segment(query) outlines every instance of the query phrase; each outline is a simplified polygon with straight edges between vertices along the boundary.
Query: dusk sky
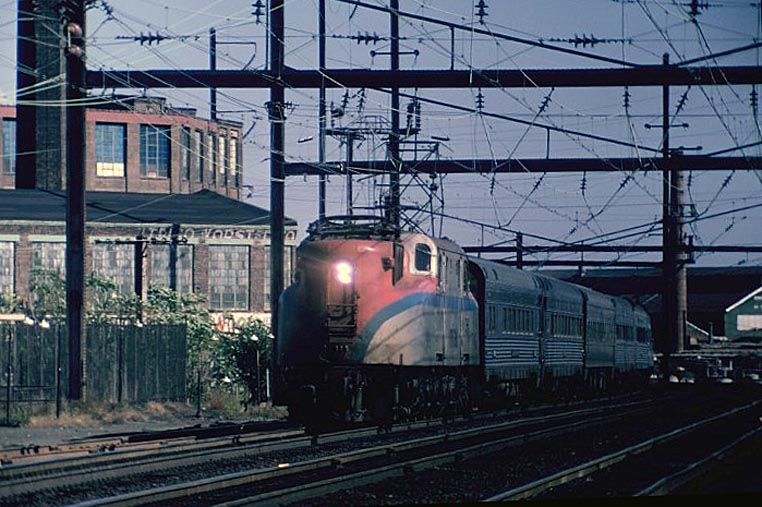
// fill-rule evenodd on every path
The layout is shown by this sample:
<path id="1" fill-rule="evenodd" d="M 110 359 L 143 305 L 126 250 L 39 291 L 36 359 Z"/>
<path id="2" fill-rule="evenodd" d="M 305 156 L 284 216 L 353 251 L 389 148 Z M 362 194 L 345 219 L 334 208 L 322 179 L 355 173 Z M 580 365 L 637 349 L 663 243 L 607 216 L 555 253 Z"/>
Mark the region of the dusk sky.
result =
<path id="1" fill-rule="evenodd" d="M 402 69 L 454 69 L 549 69 L 617 67 L 599 57 L 641 64 L 659 64 L 665 52 L 673 63 L 703 57 L 759 41 L 762 12 L 759 2 L 731 0 L 698 3 L 698 10 L 691 13 L 691 1 L 647 0 L 485 0 L 484 16 L 479 17 L 479 1 L 400 0 L 400 10 L 496 34 L 482 35 L 473 30 L 456 30 L 454 47 L 448 27 L 402 16 L 400 23 Z M 405 152 L 405 158 L 473 159 L 658 156 L 661 140 L 661 120 L 661 88 L 655 87 L 556 89 L 529 87 L 517 89 L 403 89 L 401 121 L 405 122 L 409 96 L 421 97 L 420 128 L 418 153 Z M 626 229 L 636 233 L 618 243 L 630 245 L 660 245 L 661 173 L 653 173 L 475 174 L 437 178 L 434 215 L 419 213 L 413 218 L 424 231 L 451 237 L 464 246 L 512 242 L 515 230 L 525 233 L 524 244 L 610 240 Z M 89 69 L 207 69 L 210 27 L 217 30 L 218 69 L 264 69 L 267 61 L 267 18 L 254 16 L 253 1 L 177 1 L 112 0 L 94 2 L 87 19 Z M 728 149 L 731 156 L 761 156 L 762 131 L 751 104 L 752 86 L 673 87 L 671 95 L 673 122 L 670 145 L 706 154 Z M 686 172 L 687 208 L 693 222 L 685 229 L 699 245 L 762 245 L 762 172 Z M 389 69 L 389 16 L 350 1 L 327 0 L 327 68 Z M 265 107 L 270 91 L 222 89 L 217 91 L 219 115 L 244 124 L 244 183 L 251 186 L 250 203 L 269 209 L 269 128 Z M 289 161 L 317 161 L 318 148 L 318 90 L 287 90 L 286 156 Z M 285 0 L 287 66 L 299 69 L 318 69 L 317 0 Z M 327 100 L 344 111 L 333 125 L 361 127 L 389 122 L 390 95 L 375 90 L 329 89 Z M 15 103 L 16 0 L 0 2 L 0 103 Z M 286 214 L 299 222 L 300 236 L 317 214 L 317 178 L 293 177 L 286 181 Z M 166 96 L 171 105 L 196 108 L 200 116 L 209 117 L 208 91 L 157 89 L 144 91 L 151 96 Z M 378 202 L 388 179 L 355 176 L 353 201 L 360 214 Z M 698 258 L 698 265 L 761 264 L 761 255 L 707 254 Z M 346 207 L 344 177 L 333 175 L 328 194 L 328 214 L 344 214 Z M 429 199 L 419 186 L 433 183 L 424 175 L 419 182 L 406 177 L 402 205 L 423 207 Z M 355 160 L 385 158 L 384 138 L 378 134 L 354 146 Z M 759 65 L 760 49 L 753 49 L 694 65 Z M 582 57 L 503 39 L 501 34 L 587 53 Z M 344 160 L 345 148 L 336 139 L 328 138 L 326 160 Z M 623 254 L 620 260 L 658 260 L 658 255 Z M 144 90 L 93 90 L 90 95 L 139 93 Z M 152 33 L 167 38 L 151 44 L 135 40 Z M 557 254 L 543 259 L 575 259 L 574 254 Z M 366 0 L 367 4 L 385 7 L 386 1 Z M 548 137 L 544 125 L 558 129 Z M 425 154 L 438 141 L 438 152 Z"/>

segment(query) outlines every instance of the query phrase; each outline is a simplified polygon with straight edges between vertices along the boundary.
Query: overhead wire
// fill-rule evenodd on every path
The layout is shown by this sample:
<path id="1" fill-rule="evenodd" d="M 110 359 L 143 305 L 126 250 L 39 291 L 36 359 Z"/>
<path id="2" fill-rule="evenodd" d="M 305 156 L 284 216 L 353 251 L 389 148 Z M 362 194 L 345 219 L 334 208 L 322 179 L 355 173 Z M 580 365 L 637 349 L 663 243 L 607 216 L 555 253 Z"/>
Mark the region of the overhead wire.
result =
<path id="1" fill-rule="evenodd" d="M 493 159 L 495 158 L 494 156 Z M 634 143 L 633 142 L 633 144 L 634 144 Z M 494 152 L 494 149 L 493 150 Z"/>

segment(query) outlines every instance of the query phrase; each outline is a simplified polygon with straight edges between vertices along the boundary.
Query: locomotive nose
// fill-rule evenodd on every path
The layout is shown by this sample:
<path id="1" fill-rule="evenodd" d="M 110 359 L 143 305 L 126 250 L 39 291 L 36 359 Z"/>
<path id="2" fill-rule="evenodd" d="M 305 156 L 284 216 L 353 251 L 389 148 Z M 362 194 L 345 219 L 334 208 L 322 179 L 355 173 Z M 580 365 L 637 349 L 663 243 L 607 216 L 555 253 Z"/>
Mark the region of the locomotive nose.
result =
<path id="1" fill-rule="evenodd" d="M 325 322 L 328 334 L 329 350 L 333 353 L 340 351 L 345 351 L 345 346 L 354 343 L 357 330 L 357 306 L 356 302 L 357 296 L 355 289 L 356 267 L 350 260 L 342 259 L 334 263 L 332 269 L 333 273 L 326 288 Z"/>

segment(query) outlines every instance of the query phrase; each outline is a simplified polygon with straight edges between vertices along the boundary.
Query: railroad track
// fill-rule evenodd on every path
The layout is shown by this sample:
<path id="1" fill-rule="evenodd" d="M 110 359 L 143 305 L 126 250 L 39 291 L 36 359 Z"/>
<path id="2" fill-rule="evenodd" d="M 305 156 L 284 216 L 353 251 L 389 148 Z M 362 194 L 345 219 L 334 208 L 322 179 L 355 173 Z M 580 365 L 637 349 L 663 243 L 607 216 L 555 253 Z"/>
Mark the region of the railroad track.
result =
<path id="1" fill-rule="evenodd" d="M 182 467 L 219 459 L 234 459 L 239 456 L 260 452 L 270 452 L 280 449 L 312 445 L 312 438 L 300 430 L 287 430 L 280 432 L 241 434 L 224 437 L 207 437 L 202 440 L 186 437 L 130 443 L 123 443 L 103 450 L 100 439 L 83 445 L 81 449 L 75 446 L 76 452 L 59 451 L 46 460 L 7 465 L 0 468 L 0 503 L 4 497 L 33 493 L 37 491 L 91 482 L 95 479 L 102 480 L 130 475 L 150 472 L 168 467 Z"/>
<path id="2" fill-rule="evenodd" d="M 220 438 L 228 436 L 232 437 L 257 433 L 265 433 L 295 428 L 297 426 L 281 420 L 270 420 L 268 421 L 248 421 L 236 423 L 220 423 L 205 427 L 195 426 L 155 431 L 118 434 L 109 434 L 75 440 L 54 445 L 28 445 L 0 449 L 0 470 L 4 467 L 34 462 L 46 461 L 91 454 L 156 447 L 172 442 L 193 441 Z"/>
<path id="3" fill-rule="evenodd" d="M 182 505 L 191 496 L 195 505 L 226 503 L 231 498 L 251 498 L 252 503 L 290 502 L 309 496 L 321 496 L 342 488 L 354 487 L 385 477 L 408 473 L 517 445 L 596 424 L 603 424 L 646 409 L 646 402 L 631 402 L 600 408 L 581 409 L 553 415 L 541 415 L 495 424 L 483 423 L 479 426 L 463 430 L 445 430 L 430 421 L 413 425 L 400 425 L 396 430 L 401 441 L 343 452 L 330 452 L 318 458 L 306 459 L 302 456 L 249 470 L 114 496 L 109 498 L 84 501 L 77 505 Z M 27 482 L 24 490 L 18 489 L 7 501 L 23 498 L 22 494 L 38 496 L 42 490 L 67 484 L 70 488 L 73 480 L 84 486 L 95 479 L 99 481 L 98 489 L 107 489 L 103 480 L 138 473 L 143 474 L 185 466 L 202 457 L 185 455 L 165 456 L 149 463 L 99 464 L 97 470 L 73 472 L 59 475 L 51 483 L 39 478 Z M 375 427 L 366 429 L 315 436 L 303 435 L 281 440 L 273 444 L 262 441 L 248 448 L 209 452 L 203 460 L 218 462 L 239 460 L 247 454 L 265 454 L 280 451 L 328 447 L 378 435 Z M 403 438 L 404 431 L 424 430 L 428 428 L 440 434 L 418 437 Z M 22 488 L 18 482 L 14 487 Z"/>
<path id="4" fill-rule="evenodd" d="M 631 496 L 660 496 L 669 494 L 705 473 L 716 465 L 718 461 L 734 453 L 752 439 L 762 434 L 762 427 L 758 409 L 762 403 L 758 401 L 673 430 L 601 457 L 483 499 L 482 502 L 514 501 L 535 498 L 597 498 Z M 553 494 L 543 496 L 547 491 Z M 595 477 L 606 474 L 601 479 Z"/>

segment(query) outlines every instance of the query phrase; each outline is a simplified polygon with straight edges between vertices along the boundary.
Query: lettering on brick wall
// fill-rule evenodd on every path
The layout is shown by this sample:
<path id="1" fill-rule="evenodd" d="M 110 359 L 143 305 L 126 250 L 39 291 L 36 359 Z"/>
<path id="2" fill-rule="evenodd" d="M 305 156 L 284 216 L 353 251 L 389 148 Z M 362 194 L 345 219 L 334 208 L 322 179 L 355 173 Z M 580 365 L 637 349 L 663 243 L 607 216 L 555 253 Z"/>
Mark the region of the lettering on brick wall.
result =
<path id="1" fill-rule="evenodd" d="M 255 240 L 263 241 L 270 239 L 270 233 L 268 229 L 247 229 L 225 228 L 199 228 L 187 227 L 180 229 L 177 233 L 177 239 L 189 241 L 204 239 L 237 239 L 250 241 Z M 172 240 L 172 227 L 169 226 L 165 227 L 147 227 L 142 229 L 140 238 L 155 241 L 166 241 L 168 242 Z M 287 242 L 296 240 L 296 231 L 285 231 L 284 238 Z"/>

